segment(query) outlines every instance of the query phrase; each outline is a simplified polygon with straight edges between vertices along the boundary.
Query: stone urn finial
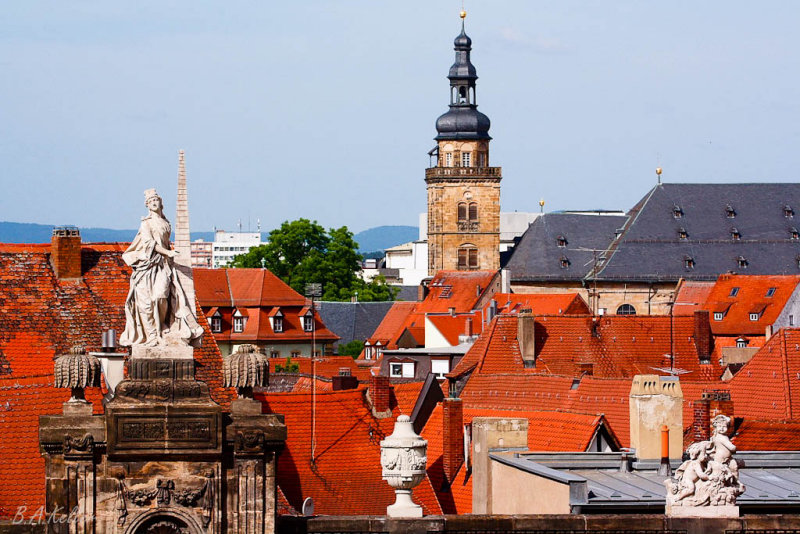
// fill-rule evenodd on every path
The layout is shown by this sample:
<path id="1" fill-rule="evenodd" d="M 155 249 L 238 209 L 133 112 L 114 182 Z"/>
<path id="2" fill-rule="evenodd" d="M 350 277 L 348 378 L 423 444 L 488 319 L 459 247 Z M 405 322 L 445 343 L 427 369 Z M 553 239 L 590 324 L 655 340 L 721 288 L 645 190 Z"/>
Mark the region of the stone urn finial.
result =
<path id="1" fill-rule="evenodd" d="M 68 354 L 59 356 L 55 361 L 54 372 L 54 386 L 61 388 L 71 388 L 71 397 L 68 402 L 73 403 L 87 403 L 84 394 L 84 387 L 100 387 L 101 367 L 99 360 L 95 356 L 87 355 L 84 346 L 73 346 Z"/>
<path id="2" fill-rule="evenodd" d="M 422 508 L 413 502 L 411 497 L 412 489 L 422 481 L 426 472 L 427 458 L 427 442 L 415 433 L 409 415 L 400 415 L 397 420 L 392 434 L 380 442 L 381 450 L 382 477 L 396 491 L 396 502 L 387 507 L 387 516 L 392 517 L 422 517 Z"/>
<path id="3" fill-rule="evenodd" d="M 256 346 L 249 344 L 243 344 L 232 354 L 223 360 L 223 386 L 237 388 L 239 398 L 252 398 L 252 388 L 257 387 L 263 387 L 268 385 L 269 365 L 266 357 Z"/>

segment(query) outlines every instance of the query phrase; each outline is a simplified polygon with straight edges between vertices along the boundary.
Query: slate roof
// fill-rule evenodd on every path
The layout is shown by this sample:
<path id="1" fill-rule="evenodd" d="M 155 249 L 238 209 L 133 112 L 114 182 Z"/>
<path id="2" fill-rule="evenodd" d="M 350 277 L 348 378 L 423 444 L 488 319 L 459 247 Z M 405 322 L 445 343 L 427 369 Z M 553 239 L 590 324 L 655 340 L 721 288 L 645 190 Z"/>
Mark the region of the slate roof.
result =
<path id="1" fill-rule="evenodd" d="M 623 234 L 618 238 L 597 278 L 601 280 L 676 281 L 682 278 L 693 280 L 714 280 L 720 274 L 731 271 L 750 274 L 795 274 L 799 272 L 800 239 L 791 236 L 800 226 L 800 183 L 752 183 L 748 184 L 660 184 L 653 188 L 630 212 Z M 686 266 L 686 259 L 692 259 L 693 266 Z M 739 264 L 739 258 L 745 259 L 745 266 Z M 687 237 L 681 239 L 682 230 Z"/>
<path id="2" fill-rule="evenodd" d="M 345 344 L 354 340 L 365 341 L 372 334 L 395 303 L 390 301 L 386 302 L 333 302 L 323 301 L 316 304 L 319 314 L 326 327 L 340 337 L 338 344 Z"/>
<path id="3" fill-rule="evenodd" d="M 512 282 L 565 281 L 580 281 L 589 273 L 594 264 L 595 249 L 598 257 L 608 248 L 615 237 L 615 231 L 623 227 L 628 216 L 612 215 L 598 215 L 563 213 L 554 212 L 545 214 L 539 217 L 532 223 L 521 237 L 505 267 L 510 270 Z M 559 246 L 559 238 L 564 238 L 563 246 Z M 567 259 L 567 265 L 562 264 L 563 259 Z"/>

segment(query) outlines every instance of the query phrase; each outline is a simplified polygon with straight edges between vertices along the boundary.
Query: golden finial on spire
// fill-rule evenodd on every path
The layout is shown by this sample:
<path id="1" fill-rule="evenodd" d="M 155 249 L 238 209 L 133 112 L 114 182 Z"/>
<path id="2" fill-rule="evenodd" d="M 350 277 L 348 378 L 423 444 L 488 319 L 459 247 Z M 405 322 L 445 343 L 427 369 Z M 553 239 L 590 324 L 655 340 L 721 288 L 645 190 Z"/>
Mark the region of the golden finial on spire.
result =
<path id="1" fill-rule="evenodd" d="M 467 13 L 462 6 L 462 10 L 461 10 L 459 15 L 461 19 L 465 19 Z"/>

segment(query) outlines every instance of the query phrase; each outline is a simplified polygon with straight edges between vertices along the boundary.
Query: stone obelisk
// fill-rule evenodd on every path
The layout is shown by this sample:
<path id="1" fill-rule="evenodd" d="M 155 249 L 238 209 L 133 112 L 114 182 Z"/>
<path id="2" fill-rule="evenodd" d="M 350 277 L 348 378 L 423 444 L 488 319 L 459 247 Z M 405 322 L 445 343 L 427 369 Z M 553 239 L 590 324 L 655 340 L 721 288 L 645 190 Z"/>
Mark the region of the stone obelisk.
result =
<path id="1" fill-rule="evenodd" d="M 191 244 L 187 185 L 184 150 L 180 149 L 178 159 L 178 183 L 176 208 L 174 249 L 179 253 L 174 259 L 174 264 L 178 273 L 179 279 L 190 303 L 194 306 L 195 294 L 192 275 Z"/>

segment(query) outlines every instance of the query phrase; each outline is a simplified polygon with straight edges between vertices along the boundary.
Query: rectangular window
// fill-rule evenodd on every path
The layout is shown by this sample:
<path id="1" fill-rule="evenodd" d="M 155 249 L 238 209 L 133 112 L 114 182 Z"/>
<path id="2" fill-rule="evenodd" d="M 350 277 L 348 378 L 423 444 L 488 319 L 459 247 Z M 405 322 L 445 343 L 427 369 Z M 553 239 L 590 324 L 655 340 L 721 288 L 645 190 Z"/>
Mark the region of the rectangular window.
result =
<path id="1" fill-rule="evenodd" d="M 296 358 L 300 357 L 300 351 L 291 351 L 291 356 L 292 358 Z"/>
<path id="2" fill-rule="evenodd" d="M 244 318 L 242 317 L 234 317 L 234 332 L 239 333 L 243 332 L 244 326 Z"/>
<path id="3" fill-rule="evenodd" d="M 770 287 L 767 292 L 766 295 L 766 297 L 773 297 L 777 288 L 773 287 Z"/>
<path id="4" fill-rule="evenodd" d="M 468 249 L 468 253 L 469 269 L 478 269 L 478 249 Z"/>
<path id="5" fill-rule="evenodd" d="M 458 249 L 458 269 L 463 270 L 467 268 L 467 264 L 468 258 L 467 249 Z"/>
<path id="6" fill-rule="evenodd" d="M 277 316 L 273 318 L 273 328 L 274 332 L 278 333 L 283 332 L 283 321 L 282 317 L 277 317 Z"/>
<path id="7" fill-rule="evenodd" d="M 794 326 L 794 315 L 789 315 L 789 326 Z"/>
<path id="8" fill-rule="evenodd" d="M 461 163 L 462 167 L 470 167 L 471 165 L 471 153 L 467 152 L 462 152 L 461 155 Z"/>
<path id="9" fill-rule="evenodd" d="M 217 316 L 213 316 L 211 319 L 211 329 L 213 333 L 219 333 L 223 330 L 222 329 L 221 317 Z"/>
<path id="10" fill-rule="evenodd" d="M 749 316 L 751 321 L 758 321 L 760 317 L 760 314 L 758 313 L 750 313 L 750 315 Z"/>
<path id="11" fill-rule="evenodd" d="M 390 377 L 402 377 L 402 371 L 403 367 L 402 363 L 390 363 Z"/>
<path id="12" fill-rule="evenodd" d="M 450 370 L 449 360 L 443 359 L 432 359 L 431 362 L 431 372 L 439 379 L 443 379 Z"/>
<path id="13" fill-rule="evenodd" d="M 304 316 L 303 319 L 303 325 L 304 331 L 309 332 L 313 331 L 314 325 L 313 317 L 309 315 L 310 316 Z"/>
<path id="14" fill-rule="evenodd" d="M 414 362 L 402 362 L 402 376 L 405 378 L 414 378 L 414 370 L 415 366 Z"/>
<path id="15" fill-rule="evenodd" d="M 452 153 L 446 153 L 445 156 L 445 166 L 448 167 L 452 167 Z"/>
<path id="16" fill-rule="evenodd" d="M 724 317 L 724 313 L 720 312 L 715 312 L 714 315 L 714 320 L 717 321 L 722 321 Z"/>
<path id="17" fill-rule="evenodd" d="M 481 151 L 478 155 L 478 166 L 481 167 L 485 167 L 486 165 L 486 153 Z"/>
<path id="18" fill-rule="evenodd" d="M 270 358 L 279 358 L 280 356 L 280 352 L 278 351 L 271 351 L 270 354 Z"/>

